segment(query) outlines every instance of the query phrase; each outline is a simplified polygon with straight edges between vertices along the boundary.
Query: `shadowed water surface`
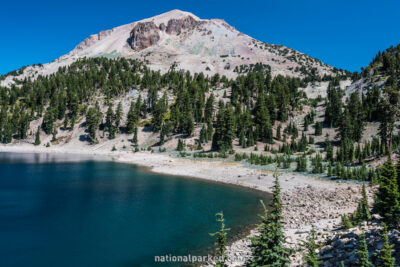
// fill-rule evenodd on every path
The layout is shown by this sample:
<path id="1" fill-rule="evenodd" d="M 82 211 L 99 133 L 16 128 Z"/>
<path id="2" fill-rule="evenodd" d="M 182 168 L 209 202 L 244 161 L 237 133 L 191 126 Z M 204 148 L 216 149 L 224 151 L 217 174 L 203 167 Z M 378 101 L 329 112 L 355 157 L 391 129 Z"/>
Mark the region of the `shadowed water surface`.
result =
<path id="1" fill-rule="evenodd" d="M 95 161 L 87 157 L 61 155 L 0 153 L 0 266 L 164 266 L 154 263 L 154 255 L 174 254 L 179 255 L 202 255 L 208 252 L 213 246 L 214 239 L 208 233 L 217 231 L 218 226 L 215 220 L 215 212 L 224 211 L 228 227 L 232 228 L 230 235 L 233 236 L 246 226 L 258 222 L 258 214 L 260 210 L 259 200 L 269 198 L 265 193 L 227 185 L 192 179 L 147 173 L 135 166 L 111 162 Z"/>

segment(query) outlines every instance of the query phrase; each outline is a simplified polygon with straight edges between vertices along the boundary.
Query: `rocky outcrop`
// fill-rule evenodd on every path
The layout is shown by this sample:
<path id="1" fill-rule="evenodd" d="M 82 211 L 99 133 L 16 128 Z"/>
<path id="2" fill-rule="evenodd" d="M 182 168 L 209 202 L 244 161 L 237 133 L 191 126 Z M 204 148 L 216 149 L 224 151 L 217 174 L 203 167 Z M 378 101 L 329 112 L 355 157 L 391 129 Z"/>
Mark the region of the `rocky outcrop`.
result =
<path id="1" fill-rule="evenodd" d="M 160 39 L 159 28 L 152 22 L 138 22 L 133 28 L 130 34 L 130 39 L 129 37 L 128 42 L 132 49 L 133 49 L 138 51 L 149 47 L 157 43 Z"/>
<path id="2" fill-rule="evenodd" d="M 174 34 L 179 35 L 184 30 L 189 30 L 193 29 L 198 26 L 201 22 L 195 20 L 193 17 L 189 16 L 188 17 L 181 19 L 173 19 L 169 20 L 166 28 L 166 32 L 169 34 Z"/>
<path id="3" fill-rule="evenodd" d="M 166 25 L 163 23 L 157 26 L 154 22 L 140 22 L 135 25 L 132 30 L 129 37 L 128 42 L 132 49 L 139 51 L 149 47 L 153 45 L 157 44 L 160 39 L 160 32 L 165 32 L 171 35 L 178 35 L 185 31 L 191 30 L 196 28 L 201 22 L 196 20 L 192 16 L 188 16 L 180 19 L 170 19 Z"/>

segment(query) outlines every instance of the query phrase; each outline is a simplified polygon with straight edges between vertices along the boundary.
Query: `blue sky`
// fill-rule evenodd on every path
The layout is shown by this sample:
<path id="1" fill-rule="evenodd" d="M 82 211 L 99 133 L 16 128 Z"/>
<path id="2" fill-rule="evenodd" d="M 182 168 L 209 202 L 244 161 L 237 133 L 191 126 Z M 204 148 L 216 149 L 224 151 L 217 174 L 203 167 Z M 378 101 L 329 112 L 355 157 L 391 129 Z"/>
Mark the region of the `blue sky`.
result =
<path id="1" fill-rule="evenodd" d="M 0 75 L 25 65 L 49 62 L 70 51 L 81 41 L 91 34 L 162 13 L 174 9 L 189 11 L 202 18 L 221 18 L 239 30 L 257 39 L 265 42 L 285 45 L 317 58 L 324 62 L 339 68 L 355 71 L 368 64 L 376 53 L 400 42 L 400 22 L 399 17 L 400 1 L 340 0 L 310 0 L 218 1 L 214 0 L 190 1 L 176 1 L 172 0 L 164 1 L 125 1 L 115 0 L 79 1 L 75 0 L 63 1 L 14 1 L 4 0 L 1 5 L 0 20 L 2 38 L 0 44 L 1 57 L 0 64 Z"/>

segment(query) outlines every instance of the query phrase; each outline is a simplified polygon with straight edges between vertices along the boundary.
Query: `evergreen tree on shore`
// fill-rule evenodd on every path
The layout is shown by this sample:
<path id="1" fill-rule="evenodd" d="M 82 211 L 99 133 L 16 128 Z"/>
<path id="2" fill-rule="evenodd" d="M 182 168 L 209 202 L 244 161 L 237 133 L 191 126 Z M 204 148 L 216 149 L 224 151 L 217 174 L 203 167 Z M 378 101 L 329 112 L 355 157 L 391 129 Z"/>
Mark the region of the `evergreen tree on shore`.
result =
<path id="1" fill-rule="evenodd" d="M 136 126 L 133 131 L 133 137 L 132 142 L 137 148 L 138 142 L 138 129 Z"/>
<path id="2" fill-rule="evenodd" d="M 371 215 L 369 206 L 368 202 L 368 198 L 366 192 L 365 183 L 363 183 L 362 190 L 362 197 L 358 204 L 358 205 L 355 215 L 356 213 L 356 219 L 358 222 L 367 221 L 371 219 Z"/>
<path id="3" fill-rule="evenodd" d="M 382 250 L 380 252 L 378 256 L 378 257 L 381 261 L 381 264 L 380 262 L 379 266 L 386 267 L 394 267 L 395 265 L 395 259 L 392 255 L 392 252 L 394 245 L 390 245 L 389 239 L 387 226 L 384 224 L 383 228 L 383 232 L 384 246 Z"/>
<path id="4" fill-rule="evenodd" d="M 36 133 L 35 140 L 35 141 L 34 145 L 36 146 L 40 145 L 41 141 L 40 140 L 40 126 L 39 126 Z"/>
<path id="5" fill-rule="evenodd" d="M 99 127 L 99 124 L 101 120 L 102 115 L 100 111 L 100 109 L 98 104 L 97 102 L 95 107 L 90 107 L 86 115 L 86 122 L 89 134 L 89 142 L 92 144 L 96 142 L 96 132 Z"/>
<path id="6" fill-rule="evenodd" d="M 261 202 L 264 208 L 264 215 L 261 215 L 262 221 L 258 228 L 260 235 L 252 238 L 252 251 L 253 257 L 247 265 L 251 267 L 268 266 L 289 266 L 290 262 L 290 255 L 292 250 L 284 246 L 285 242 L 282 223 L 283 218 L 282 215 L 282 209 L 283 207 L 280 195 L 281 188 L 280 187 L 278 175 L 275 173 L 275 183 L 272 188 L 273 192 L 273 197 L 270 204 L 271 210 L 269 212 L 263 202 Z"/>
<path id="7" fill-rule="evenodd" d="M 379 187 L 376 193 L 375 198 L 374 210 L 383 218 L 382 220 L 386 223 L 389 228 L 398 228 L 400 225 L 400 213 L 399 194 L 397 184 L 397 177 L 396 168 L 389 158 L 380 169 L 380 174 Z"/>
<path id="8" fill-rule="evenodd" d="M 357 266 L 362 267 L 368 267 L 372 266 L 372 264 L 369 259 L 368 247 L 366 241 L 365 234 L 362 234 L 360 237 L 360 242 L 357 251 L 356 251 L 358 256 L 357 265 Z"/>
<path id="9" fill-rule="evenodd" d="M 216 236 L 216 242 L 215 240 L 216 250 L 216 255 L 219 259 L 216 263 L 215 267 L 225 267 L 227 266 L 225 262 L 226 260 L 226 245 L 227 233 L 230 229 L 225 227 L 225 220 L 222 212 L 215 214 L 220 218 L 217 218 L 217 221 L 220 222 L 220 230 L 214 233 L 209 234 L 212 236 Z"/>

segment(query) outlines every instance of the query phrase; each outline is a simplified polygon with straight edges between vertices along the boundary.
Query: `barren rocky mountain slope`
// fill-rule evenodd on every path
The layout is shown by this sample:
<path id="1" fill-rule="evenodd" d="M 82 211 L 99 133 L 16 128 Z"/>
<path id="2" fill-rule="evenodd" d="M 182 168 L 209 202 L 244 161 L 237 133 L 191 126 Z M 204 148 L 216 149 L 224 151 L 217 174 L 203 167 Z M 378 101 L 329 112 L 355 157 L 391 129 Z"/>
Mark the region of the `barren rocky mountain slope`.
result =
<path id="1" fill-rule="evenodd" d="M 167 72 L 172 66 L 176 69 L 182 69 L 197 73 L 202 72 L 210 76 L 216 73 L 227 76 L 229 78 L 245 73 L 256 68 L 267 71 L 270 67 L 273 77 L 279 74 L 297 77 L 302 77 L 316 75 L 329 75 L 333 76 L 344 73 L 316 59 L 284 46 L 264 43 L 240 32 L 221 19 L 201 19 L 190 13 L 177 10 L 172 11 L 147 19 L 121 26 L 92 35 L 80 43 L 69 53 L 64 55 L 50 63 L 26 67 L 15 74 L 3 78 L 0 84 L 4 86 L 12 84 L 14 79 L 35 78 L 39 75 L 46 75 L 56 72 L 59 67 L 68 65 L 80 58 L 87 57 L 106 57 L 113 58 L 122 57 L 139 59 L 147 63 L 152 69 Z"/>

